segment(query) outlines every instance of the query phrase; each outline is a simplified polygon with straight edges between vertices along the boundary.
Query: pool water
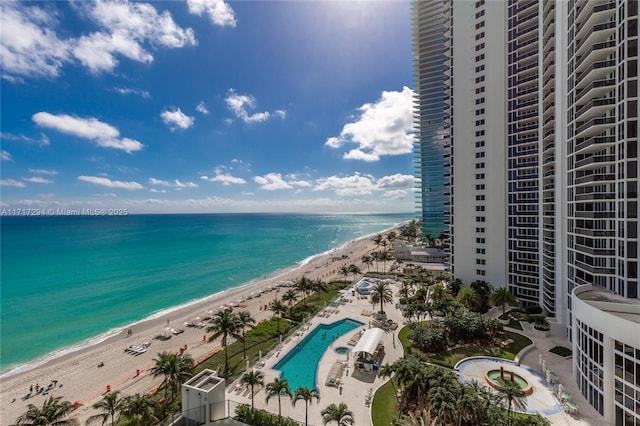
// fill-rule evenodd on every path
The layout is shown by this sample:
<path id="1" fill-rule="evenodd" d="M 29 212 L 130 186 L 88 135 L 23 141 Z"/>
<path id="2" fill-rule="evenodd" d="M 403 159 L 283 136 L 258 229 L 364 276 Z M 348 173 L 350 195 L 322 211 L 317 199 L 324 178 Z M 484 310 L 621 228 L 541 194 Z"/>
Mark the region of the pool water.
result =
<path id="1" fill-rule="evenodd" d="M 349 348 L 341 346 L 334 349 L 334 351 L 338 354 L 345 355 L 349 352 Z"/>
<path id="2" fill-rule="evenodd" d="M 319 361 L 329 346 L 339 337 L 365 324 L 351 319 L 344 319 L 328 325 L 320 324 L 277 363 L 272 368 L 281 372 L 281 378 L 287 379 L 291 391 L 294 392 L 297 388 L 302 387 L 317 388 L 317 372 Z"/>

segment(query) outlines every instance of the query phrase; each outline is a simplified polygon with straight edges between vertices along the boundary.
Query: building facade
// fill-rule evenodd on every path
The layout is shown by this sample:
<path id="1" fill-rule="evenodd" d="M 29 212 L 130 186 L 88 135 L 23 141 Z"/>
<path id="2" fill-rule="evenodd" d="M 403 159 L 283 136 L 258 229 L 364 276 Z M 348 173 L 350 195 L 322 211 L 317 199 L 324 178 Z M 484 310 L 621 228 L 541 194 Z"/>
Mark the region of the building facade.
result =
<path id="1" fill-rule="evenodd" d="M 574 377 L 584 397 L 610 424 L 640 426 L 640 332 L 629 338 L 615 334 L 613 330 L 636 330 L 640 320 L 638 281 L 638 164 L 637 153 L 638 137 L 637 88 L 638 0 L 549 1 L 527 0 L 507 0 L 503 2 L 433 2 L 414 0 L 414 11 L 431 8 L 430 20 L 414 20 L 414 37 L 431 32 L 422 26 L 437 21 L 438 47 L 444 35 L 444 94 L 430 92 L 427 97 L 441 96 L 444 101 L 445 204 L 450 240 L 449 250 L 452 274 L 466 283 L 483 279 L 496 286 L 506 286 L 524 303 L 541 305 L 550 318 L 553 332 L 567 335 L 574 346 Z M 614 298 L 613 305 L 584 300 L 586 285 L 591 293 Z M 423 99 L 422 86 L 416 85 L 416 98 Z M 623 308 L 625 316 L 614 313 Z"/>
<path id="2" fill-rule="evenodd" d="M 416 195 L 417 210 L 422 223 L 422 236 L 436 238 L 446 230 L 445 199 L 445 176 L 442 171 L 445 166 L 445 137 L 448 132 L 446 120 L 447 114 L 444 110 L 446 89 L 442 76 L 446 69 L 445 60 L 446 43 L 449 39 L 446 34 L 447 26 L 446 14 L 448 2 L 444 0 L 414 2 L 412 8 L 413 42 L 414 102 L 414 146 L 415 166 L 417 182 Z"/>

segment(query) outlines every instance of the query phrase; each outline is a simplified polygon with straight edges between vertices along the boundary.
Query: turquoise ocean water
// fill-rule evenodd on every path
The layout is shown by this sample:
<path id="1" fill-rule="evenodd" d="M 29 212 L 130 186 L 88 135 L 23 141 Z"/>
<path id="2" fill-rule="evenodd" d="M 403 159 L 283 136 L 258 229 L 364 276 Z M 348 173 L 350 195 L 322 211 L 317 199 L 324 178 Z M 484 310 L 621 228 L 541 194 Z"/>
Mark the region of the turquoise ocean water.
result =
<path id="1" fill-rule="evenodd" d="M 211 295 L 295 267 L 303 266 L 314 256 L 327 252 L 353 239 L 379 232 L 414 217 L 410 214 L 364 215 L 227 214 L 197 215 L 133 215 L 121 217 L 91 217 L 69 216 L 39 217 L 1 217 L 0 226 L 0 373 L 9 374 L 28 369 L 41 362 L 102 340 L 130 324 Z"/>

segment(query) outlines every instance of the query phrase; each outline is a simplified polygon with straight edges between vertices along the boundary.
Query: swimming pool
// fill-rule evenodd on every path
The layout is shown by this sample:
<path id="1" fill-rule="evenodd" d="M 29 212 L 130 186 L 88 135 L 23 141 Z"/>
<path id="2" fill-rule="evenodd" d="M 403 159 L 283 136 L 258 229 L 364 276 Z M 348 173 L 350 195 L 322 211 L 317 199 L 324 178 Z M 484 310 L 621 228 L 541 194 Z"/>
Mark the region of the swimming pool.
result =
<path id="1" fill-rule="evenodd" d="M 317 371 L 319 362 L 324 353 L 334 340 L 343 335 L 365 324 L 351 319 L 344 319 L 328 325 L 321 324 L 317 327 L 309 334 L 278 362 L 274 365 L 273 369 L 281 371 L 281 378 L 286 378 L 292 393 L 299 387 L 307 387 L 312 388 L 317 387 Z"/>
<path id="2" fill-rule="evenodd" d="M 368 288 L 374 285 L 370 282 L 363 279 L 356 285 L 355 289 L 358 293 L 362 295 L 366 295 L 370 294 L 370 288 Z"/>

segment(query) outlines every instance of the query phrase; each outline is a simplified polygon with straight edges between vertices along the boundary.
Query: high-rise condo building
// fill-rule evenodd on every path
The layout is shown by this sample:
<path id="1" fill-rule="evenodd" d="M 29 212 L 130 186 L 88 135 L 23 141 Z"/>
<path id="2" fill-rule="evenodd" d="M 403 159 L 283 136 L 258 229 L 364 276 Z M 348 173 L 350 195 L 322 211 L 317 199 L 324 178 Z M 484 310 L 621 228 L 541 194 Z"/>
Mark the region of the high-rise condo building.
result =
<path id="1" fill-rule="evenodd" d="M 424 237 L 428 236 L 437 237 L 446 230 L 445 199 L 445 176 L 442 171 L 445 164 L 445 136 L 448 132 L 446 119 L 448 115 L 444 112 L 446 88 L 443 79 L 443 74 L 446 70 L 445 59 L 446 43 L 449 39 L 446 34 L 448 2 L 440 0 L 425 2 L 415 2 L 412 12 L 414 38 L 413 57 L 415 95 L 414 100 L 414 120 L 415 136 L 414 151 L 417 182 L 416 195 L 417 210 L 422 223 L 422 232 Z"/>
<path id="2" fill-rule="evenodd" d="M 553 332 L 566 335 L 572 341 L 574 378 L 585 399 L 611 424 L 640 426 L 640 293 L 638 287 L 638 93 L 638 0 L 542 1 L 535 0 L 475 1 L 413 1 L 415 64 L 426 64 L 421 58 L 430 57 L 429 67 L 435 72 L 440 55 L 445 66 L 439 77 L 416 65 L 416 147 L 417 173 L 423 189 L 433 182 L 420 166 L 429 155 L 430 139 L 420 139 L 424 123 L 432 123 L 424 114 L 423 104 L 433 106 L 429 114 L 441 120 L 446 162 L 440 173 L 446 180 L 444 205 L 449 237 L 449 259 L 453 275 L 467 283 L 480 279 L 510 289 L 524 304 L 539 304 L 550 318 Z M 423 91 L 430 81 L 438 91 Z"/>

